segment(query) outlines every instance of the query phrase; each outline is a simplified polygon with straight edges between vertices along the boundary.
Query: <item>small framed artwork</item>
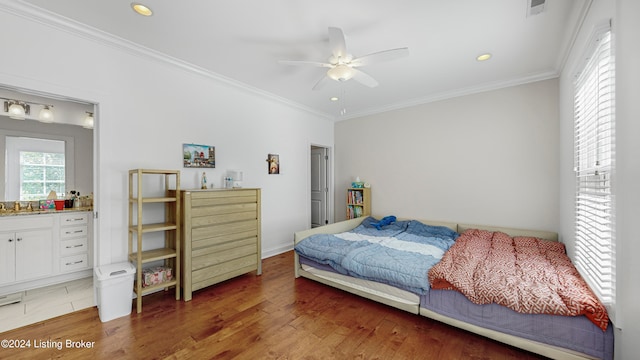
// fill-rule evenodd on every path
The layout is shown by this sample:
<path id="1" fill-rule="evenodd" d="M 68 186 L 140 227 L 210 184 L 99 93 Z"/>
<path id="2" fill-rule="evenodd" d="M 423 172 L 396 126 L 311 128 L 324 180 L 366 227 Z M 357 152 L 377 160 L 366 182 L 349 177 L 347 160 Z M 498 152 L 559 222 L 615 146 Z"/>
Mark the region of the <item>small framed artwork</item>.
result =
<path id="1" fill-rule="evenodd" d="M 187 144 L 183 144 L 183 167 L 188 168 L 215 168 L 215 147 L 209 145 Z"/>
<path id="2" fill-rule="evenodd" d="M 268 154 L 267 160 L 266 160 L 268 164 L 268 174 L 279 174 L 280 170 L 279 155 L 275 154 Z"/>

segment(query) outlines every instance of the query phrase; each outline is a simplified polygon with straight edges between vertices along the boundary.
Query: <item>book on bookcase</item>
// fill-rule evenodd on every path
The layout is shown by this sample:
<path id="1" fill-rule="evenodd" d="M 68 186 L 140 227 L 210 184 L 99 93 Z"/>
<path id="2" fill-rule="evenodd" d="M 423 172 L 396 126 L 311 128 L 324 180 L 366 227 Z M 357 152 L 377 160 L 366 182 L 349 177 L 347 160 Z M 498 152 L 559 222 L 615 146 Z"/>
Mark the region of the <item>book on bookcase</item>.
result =
<path id="1" fill-rule="evenodd" d="M 351 219 L 360 217 L 365 216 L 369 216 L 371 213 L 371 193 L 370 188 L 347 188 L 346 209 L 346 215 L 347 219 Z"/>

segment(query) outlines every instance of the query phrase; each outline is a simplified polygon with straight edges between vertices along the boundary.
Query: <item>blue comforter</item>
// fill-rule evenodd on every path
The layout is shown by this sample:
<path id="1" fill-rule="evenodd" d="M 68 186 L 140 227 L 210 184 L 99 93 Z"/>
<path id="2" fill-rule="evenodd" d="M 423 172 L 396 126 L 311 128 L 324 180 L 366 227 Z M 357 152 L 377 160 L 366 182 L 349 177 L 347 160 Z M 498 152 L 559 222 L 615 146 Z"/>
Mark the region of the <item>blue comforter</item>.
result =
<path id="1" fill-rule="evenodd" d="M 378 221 L 370 216 L 352 231 L 338 234 L 316 234 L 302 240 L 294 248 L 299 255 L 323 264 L 329 265 L 339 273 L 359 278 L 381 282 L 407 290 L 420 295 L 426 294 L 429 288 L 428 270 L 441 259 L 445 251 L 454 243 L 458 236 L 456 232 L 446 227 L 426 225 L 417 221 L 398 221 L 379 229 L 370 224 Z"/>

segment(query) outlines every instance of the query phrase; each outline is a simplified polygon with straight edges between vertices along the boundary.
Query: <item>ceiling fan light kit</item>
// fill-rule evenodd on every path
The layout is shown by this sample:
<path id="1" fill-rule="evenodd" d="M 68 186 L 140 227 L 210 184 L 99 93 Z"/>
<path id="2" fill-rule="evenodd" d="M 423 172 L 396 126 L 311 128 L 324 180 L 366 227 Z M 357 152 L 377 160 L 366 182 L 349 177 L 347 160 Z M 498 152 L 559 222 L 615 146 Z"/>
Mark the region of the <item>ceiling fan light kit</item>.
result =
<path id="1" fill-rule="evenodd" d="M 407 47 L 387 50 L 369 54 L 361 57 L 355 57 L 347 52 L 345 39 L 343 31 L 339 28 L 333 27 L 329 27 L 329 42 L 332 53 L 327 63 L 308 61 L 300 61 L 290 60 L 280 61 L 281 64 L 296 65 L 309 65 L 317 67 L 325 67 L 329 68 L 325 76 L 318 81 L 312 89 L 317 90 L 324 86 L 326 78 L 340 82 L 348 81 L 352 78 L 362 84 L 369 87 L 375 87 L 379 84 L 374 78 L 367 74 L 356 68 L 374 63 L 391 60 L 406 56 L 409 54 Z"/>
<path id="2" fill-rule="evenodd" d="M 327 72 L 327 76 L 334 80 L 339 81 L 347 81 L 353 77 L 353 70 L 349 65 L 339 64 L 334 67 L 329 69 Z"/>

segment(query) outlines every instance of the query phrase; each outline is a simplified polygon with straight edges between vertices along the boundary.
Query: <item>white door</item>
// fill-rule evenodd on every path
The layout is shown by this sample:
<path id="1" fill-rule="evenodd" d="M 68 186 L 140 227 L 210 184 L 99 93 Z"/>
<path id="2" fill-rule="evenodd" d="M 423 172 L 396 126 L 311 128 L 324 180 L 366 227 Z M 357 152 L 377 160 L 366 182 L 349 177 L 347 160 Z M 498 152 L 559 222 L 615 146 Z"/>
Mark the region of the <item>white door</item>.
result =
<path id="1" fill-rule="evenodd" d="M 311 224 L 312 228 L 328 224 L 328 204 L 327 200 L 328 194 L 327 169 L 328 163 L 328 149 L 326 148 L 313 146 L 311 148 Z"/>

